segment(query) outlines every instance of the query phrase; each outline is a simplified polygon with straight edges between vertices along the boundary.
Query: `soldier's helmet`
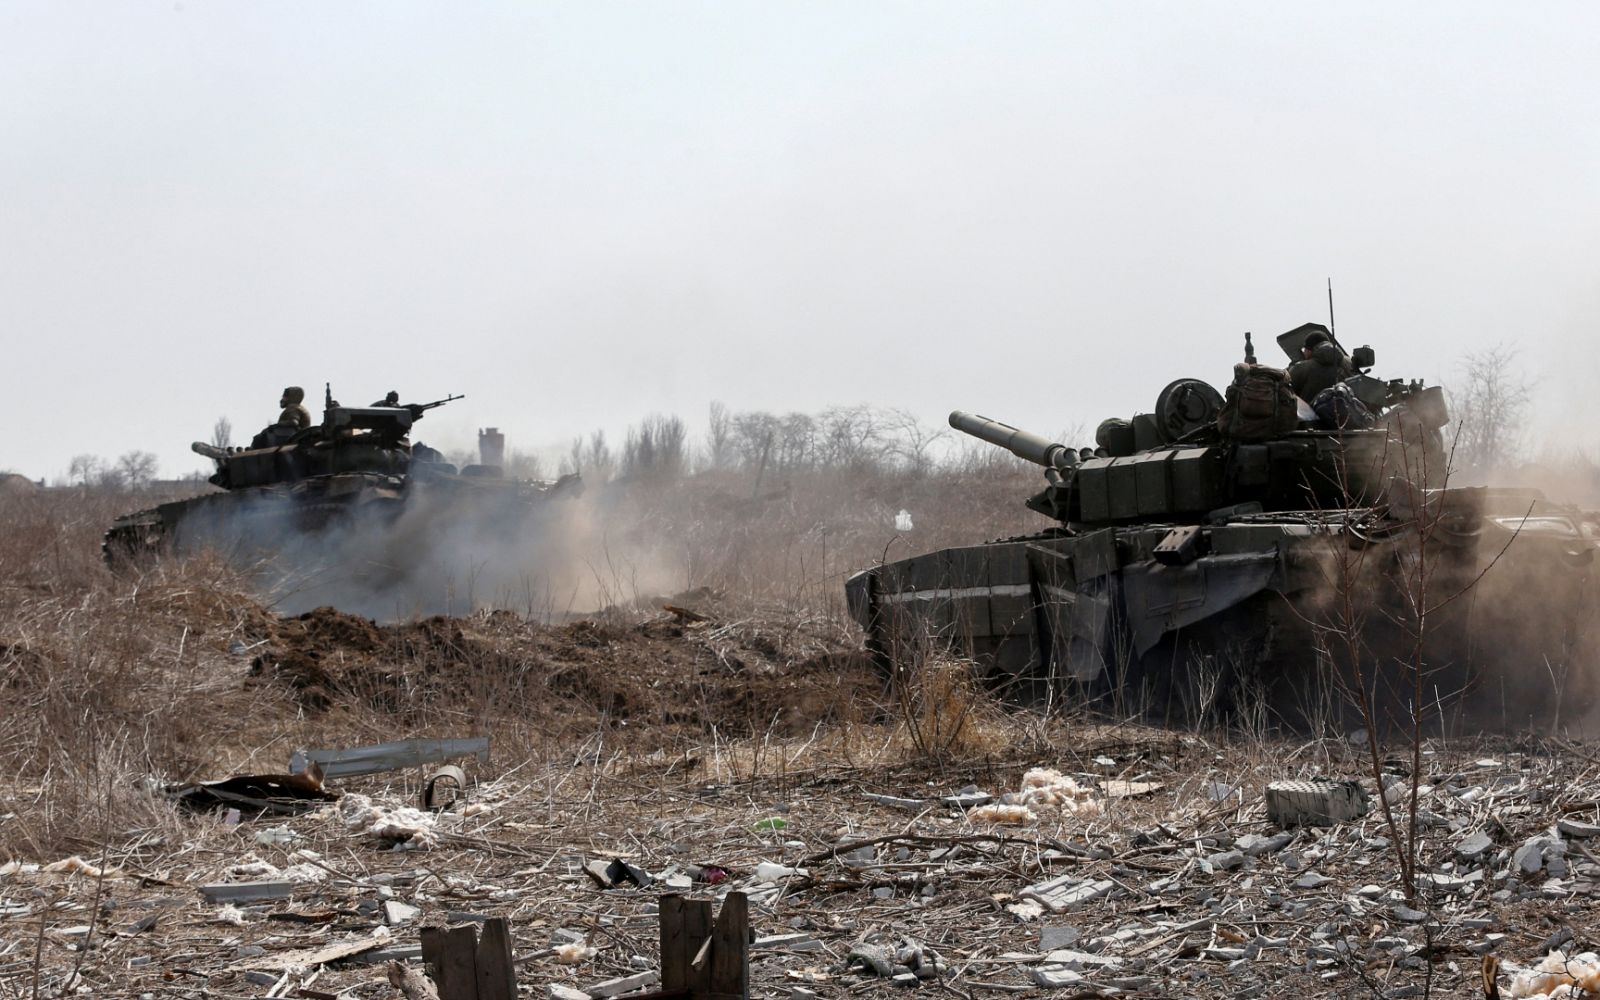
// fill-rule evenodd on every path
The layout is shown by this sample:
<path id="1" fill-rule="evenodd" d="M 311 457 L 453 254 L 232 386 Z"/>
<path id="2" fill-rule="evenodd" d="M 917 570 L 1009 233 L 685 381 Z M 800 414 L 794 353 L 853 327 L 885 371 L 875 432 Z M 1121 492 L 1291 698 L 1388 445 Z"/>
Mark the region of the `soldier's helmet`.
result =
<path id="1" fill-rule="evenodd" d="M 386 404 L 393 405 L 398 405 L 399 401 L 398 391 L 391 390 L 385 395 L 384 400 Z"/>
<path id="2" fill-rule="evenodd" d="M 290 386 L 283 390 L 282 397 L 283 405 L 294 405 L 302 403 L 304 399 L 304 392 L 303 388 L 296 386 Z"/>

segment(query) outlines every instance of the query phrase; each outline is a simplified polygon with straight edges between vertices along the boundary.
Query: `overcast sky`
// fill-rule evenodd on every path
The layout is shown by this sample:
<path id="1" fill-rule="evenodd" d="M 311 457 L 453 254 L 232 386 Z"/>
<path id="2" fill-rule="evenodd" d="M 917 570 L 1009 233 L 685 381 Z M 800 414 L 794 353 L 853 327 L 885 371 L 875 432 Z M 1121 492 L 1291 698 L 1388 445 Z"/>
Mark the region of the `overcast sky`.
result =
<path id="1" fill-rule="evenodd" d="M 831 3 L 163 3 L 0 0 L 0 319 L 9 425 L 0 464 L 35 477 L 64 474 L 72 454 L 153 450 L 169 476 L 210 465 L 187 450 L 223 414 L 246 436 L 271 419 L 283 384 L 364 404 L 394 387 L 409 401 L 466 392 L 468 399 L 428 415 L 419 437 L 441 447 L 468 445 L 478 425 L 499 424 L 515 448 L 540 449 L 600 426 L 615 435 L 650 411 L 677 412 L 700 428 L 708 401 L 782 411 L 870 401 L 913 410 L 936 424 L 954 407 L 1049 431 L 1149 408 L 1165 382 L 1184 375 L 1225 383 L 1247 328 L 1259 339 L 1326 315 L 1325 279 L 1333 277 L 1340 340 L 1376 347 L 1380 374 L 1448 382 L 1464 352 L 1514 342 L 1549 414 L 1600 420 L 1600 4 Z"/>

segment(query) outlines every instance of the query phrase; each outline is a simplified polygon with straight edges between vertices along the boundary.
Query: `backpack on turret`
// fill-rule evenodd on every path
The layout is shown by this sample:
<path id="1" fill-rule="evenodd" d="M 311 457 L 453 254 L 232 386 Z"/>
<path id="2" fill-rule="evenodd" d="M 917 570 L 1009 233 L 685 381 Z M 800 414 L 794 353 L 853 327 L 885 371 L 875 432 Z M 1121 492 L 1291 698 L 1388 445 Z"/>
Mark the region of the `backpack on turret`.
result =
<path id="1" fill-rule="evenodd" d="M 1370 428 L 1374 421 L 1373 415 L 1357 397 L 1346 382 L 1340 381 L 1320 392 L 1309 402 L 1322 424 L 1333 430 L 1356 430 Z"/>
<path id="2" fill-rule="evenodd" d="M 1294 431 L 1298 426 L 1298 402 L 1284 370 L 1262 365 L 1242 363 L 1235 366 L 1235 381 L 1228 387 L 1223 407 L 1217 416 L 1217 426 L 1225 437 L 1235 441 L 1256 442 L 1273 439 Z"/>

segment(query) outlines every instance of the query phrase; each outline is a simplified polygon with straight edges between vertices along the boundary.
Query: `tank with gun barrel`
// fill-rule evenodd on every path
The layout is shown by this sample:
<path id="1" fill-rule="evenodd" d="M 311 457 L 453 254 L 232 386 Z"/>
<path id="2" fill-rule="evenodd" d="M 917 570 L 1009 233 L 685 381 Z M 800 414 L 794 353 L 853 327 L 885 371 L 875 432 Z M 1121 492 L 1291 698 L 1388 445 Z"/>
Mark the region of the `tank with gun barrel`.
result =
<path id="1" fill-rule="evenodd" d="M 171 502 L 120 517 L 105 534 L 102 551 L 113 568 L 143 555 L 215 548 L 242 562 L 315 539 L 334 526 L 358 526 L 382 532 L 407 511 L 426 506 L 431 514 L 451 522 L 478 518 L 502 530 L 515 527 L 547 501 L 577 495 L 583 489 L 578 475 L 567 475 L 552 483 L 519 481 L 505 477 L 499 465 L 482 464 L 457 467 L 432 448 L 409 442 L 412 430 L 428 411 L 464 397 L 455 395 L 427 403 L 348 407 L 336 403 L 328 386 L 321 422 L 302 429 L 281 423 L 266 427 L 247 448 L 225 448 L 195 441 L 191 450 L 215 461 L 216 469 L 208 481 L 222 491 Z"/>
<path id="2" fill-rule="evenodd" d="M 1246 334 L 1246 358 L 1225 395 L 1201 380 L 1179 379 L 1160 391 L 1153 413 L 1102 423 L 1096 436 L 1107 457 L 1084 459 L 1076 449 L 985 417 L 954 411 L 950 425 L 1044 469 L 1045 487 L 1025 504 L 1057 524 L 1036 534 L 919 555 L 859 572 L 845 583 L 849 606 L 879 661 L 893 667 L 937 639 L 1009 683 L 1057 695 L 1067 686 L 1101 703 L 1169 718 L 1246 714 L 1254 709 L 1293 729 L 1352 715 L 1364 699 L 1402 719 L 1419 697 L 1441 711 L 1462 710 L 1479 719 L 1504 702 L 1502 684 L 1516 684 L 1521 706 L 1580 710 L 1594 699 L 1581 677 L 1598 649 L 1595 550 L 1600 544 L 1600 514 L 1550 502 L 1535 490 L 1448 486 L 1447 405 L 1440 387 L 1371 377 L 1374 352 L 1358 347 L 1332 408 L 1294 397 L 1283 371 L 1258 365 Z M 1291 361 L 1316 331 L 1337 345 L 1328 327 L 1307 323 L 1277 338 Z M 1529 672 L 1566 680 L 1530 693 Z"/>

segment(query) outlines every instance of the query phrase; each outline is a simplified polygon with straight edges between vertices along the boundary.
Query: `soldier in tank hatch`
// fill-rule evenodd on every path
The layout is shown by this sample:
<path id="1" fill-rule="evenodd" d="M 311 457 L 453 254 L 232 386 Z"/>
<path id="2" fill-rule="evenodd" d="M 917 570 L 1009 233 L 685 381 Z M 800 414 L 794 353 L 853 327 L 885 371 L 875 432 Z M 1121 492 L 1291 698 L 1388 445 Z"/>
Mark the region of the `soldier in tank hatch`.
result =
<path id="1" fill-rule="evenodd" d="M 282 408 L 276 425 L 293 427 L 297 430 L 304 430 L 310 426 L 311 420 L 309 412 L 303 405 L 304 395 L 303 387 L 291 386 L 284 389 L 278 405 Z"/>
<path id="2" fill-rule="evenodd" d="M 1287 370 L 1291 386 L 1298 397 L 1309 402 L 1324 390 L 1356 374 L 1351 361 L 1326 332 L 1314 330 L 1306 336 L 1301 350 L 1302 358 L 1292 363 Z"/>

